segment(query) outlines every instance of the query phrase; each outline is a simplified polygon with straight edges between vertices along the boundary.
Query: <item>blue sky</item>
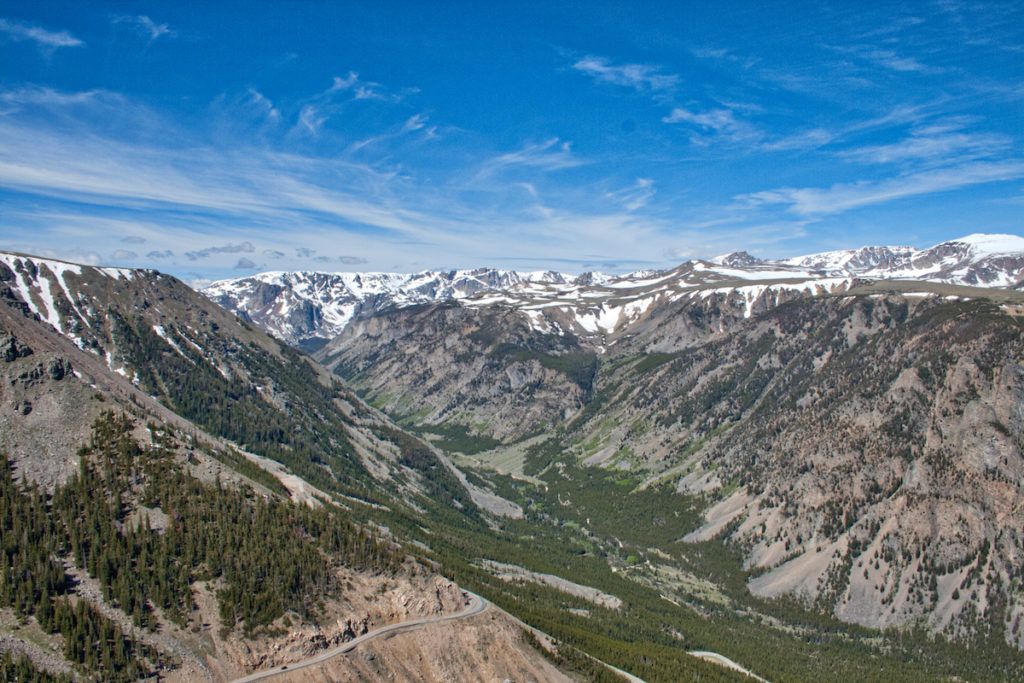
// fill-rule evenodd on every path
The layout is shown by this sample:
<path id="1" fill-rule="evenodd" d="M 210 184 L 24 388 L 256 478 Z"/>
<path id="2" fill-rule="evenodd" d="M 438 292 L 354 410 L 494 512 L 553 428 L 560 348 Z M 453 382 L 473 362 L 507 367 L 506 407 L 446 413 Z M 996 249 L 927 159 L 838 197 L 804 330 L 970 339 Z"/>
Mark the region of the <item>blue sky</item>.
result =
<path id="1" fill-rule="evenodd" d="M 762 256 L 779 256 L 872 243 L 924 246 L 972 232 L 1024 233 L 1024 6 L 1018 3 L 786 3 L 296 2 L 269 3 L 0 2 L 0 244 L 3 248 L 96 263 L 154 267 L 195 282 L 265 270 L 414 270 L 487 265 L 506 268 L 625 271 L 663 266 L 741 248 Z"/>

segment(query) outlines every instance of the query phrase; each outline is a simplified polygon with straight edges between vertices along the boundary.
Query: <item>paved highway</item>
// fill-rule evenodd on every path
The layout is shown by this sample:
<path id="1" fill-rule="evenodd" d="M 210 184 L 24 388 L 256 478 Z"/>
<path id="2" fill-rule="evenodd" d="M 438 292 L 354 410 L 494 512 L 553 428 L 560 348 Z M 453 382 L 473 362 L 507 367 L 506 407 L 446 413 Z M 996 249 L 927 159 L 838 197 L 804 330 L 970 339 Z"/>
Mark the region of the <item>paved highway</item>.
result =
<path id="1" fill-rule="evenodd" d="M 468 599 L 468 605 L 462 610 L 453 614 L 430 617 L 419 618 L 380 627 L 332 649 L 305 660 L 253 673 L 241 678 L 235 679 L 234 683 L 249 683 L 263 680 L 286 673 L 319 665 L 335 657 L 353 650 L 364 643 L 386 635 L 416 630 L 434 624 L 468 618 L 482 613 L 490 607 L 490 603 L 481 597 L 469 591 L 462 591 Z M 747 675 L 763 683 L 769 682 L 718 653 L 706 651 L 691 651 L 690 655 L 706 660 Z M 645 683 L 642 679 L 599 660 L 591 658 L 619 674 L 632 683 Z M 545 635 L 524 623 L 522 624 L 539 635 Z"/>
<path id="2" fill-rule="evenodd" d="M 339 655 L 346 653 L 367 642 L 386 635 L 416 630 L 434 624 L 468 618 L 482 613 L 488 609 L 489 603 L 481 597 L 468 591 L 462 591 L 470 601 L 463 610 L 453 614 L 431 617 L 419 618 L 384 626 L 366 633 L 337 647 L 305 660 L 257 672 L 237 679 L 232 683 L 249 683 L 255 681 L 260 681 L 289 672 L 319 665 Z"/>

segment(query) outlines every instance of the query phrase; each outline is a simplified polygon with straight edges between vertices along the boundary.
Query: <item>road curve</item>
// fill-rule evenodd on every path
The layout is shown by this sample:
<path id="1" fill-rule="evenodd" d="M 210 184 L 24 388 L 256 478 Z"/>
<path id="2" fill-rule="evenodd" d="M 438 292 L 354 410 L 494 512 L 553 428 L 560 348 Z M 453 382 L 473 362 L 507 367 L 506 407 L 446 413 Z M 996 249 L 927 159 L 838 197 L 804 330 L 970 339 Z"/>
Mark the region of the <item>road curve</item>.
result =
<path id="1" fill-rule="evenodd" d="M 384 626 L 366 633 L 337 647 L 305 660 L 280 666 L 251 674 L 234 680 L 233 683 L 248 683 L 262 680 L 293 671 L 316 666 L 339 655 L 346 653 L 367 642 L 386 635 L 416 630 L 429 625 L 468 618 L 484 612 L 491 605 L 485 599 L 469 591 L 462 590 L 470 603 L 462 610 L 453 614 L 431 617 L 419 618 Z"/>

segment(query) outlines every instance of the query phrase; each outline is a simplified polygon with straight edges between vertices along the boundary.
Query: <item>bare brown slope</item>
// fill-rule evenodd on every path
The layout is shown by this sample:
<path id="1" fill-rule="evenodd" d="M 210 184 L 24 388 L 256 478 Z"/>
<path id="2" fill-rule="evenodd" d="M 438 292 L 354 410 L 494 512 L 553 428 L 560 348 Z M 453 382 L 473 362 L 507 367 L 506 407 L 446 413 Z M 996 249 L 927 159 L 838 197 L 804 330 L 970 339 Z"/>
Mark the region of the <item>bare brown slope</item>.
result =
<path id="1" fill-rule="evenodd" d="M 743 549 L 748 565 L 760 574 L 749 583 L 752 591 L 765 596 L 795 595 L 846 620 L 873 626 L 918 624 L 954 635 L 982 634 L 1021 645 L 1021 560 L 1024 556 L 1024 455 L 1024 330 L 1017 309 L 988 302 L 877 295 L 829 298 L 783 305 L 724 335 L 680 353 L 627 359 L 604 378 L 602 408 L 573 432 L 578 457 L 647 473 L 650 482 L 673 482 L 683 491 L 706 493 L 722 501 L 709 509 L 705 527 L 688 537 L 697 540 L 722 534 Z"/>

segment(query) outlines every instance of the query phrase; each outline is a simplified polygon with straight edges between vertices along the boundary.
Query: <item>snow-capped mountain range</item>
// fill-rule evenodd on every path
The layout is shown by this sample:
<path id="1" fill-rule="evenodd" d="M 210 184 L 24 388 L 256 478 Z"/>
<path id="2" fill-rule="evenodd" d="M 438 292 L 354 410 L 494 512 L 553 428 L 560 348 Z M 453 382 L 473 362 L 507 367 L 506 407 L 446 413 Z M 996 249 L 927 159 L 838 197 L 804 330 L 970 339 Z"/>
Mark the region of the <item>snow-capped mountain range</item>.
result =
<path id="1" fill-rule="evenodd" d="M 666 271 L 643 271 L 621 276 L 593 273 L 574 275 L 549 271 L 523 272 L 483 268 L 471 270 L 429 271 L 414 274 L 380 273 L 270 272 L 213 283 L 202 292 L 224 307 L 246 317 L 286 342 L 316 347 L 339 334 L 355 318 L 389 308 L 452 300 L 471 306 L 504 305 L 521 309 L 540 332 L 610 335 L 639 320 L 656 305 L 688 298 L 720 297 L 741 309 L 747 318 L 762 305 L 772 305 L 792 295 L 816 295 L 844 291 L 863 280 L 907 280 L 970 286 L 1019 289 L 1024 283 L 1024 238 L 1018 236 L 974 234 L 927 248 L 872 246 L 772 260 L 757 258 L 741 251 L 706 260 L 692 260 Z"/>
<path id="2" fill-rule="evenodd" d="M 576 276 L 549 271 L 523 272 L 482 268 L 472 270 L 428 271 L 412 274 L 371 272 L 363 273 L 334 273 L 309 271 L 267 272 L 248 277 L 216 282 L 203 289 L 203 293 L 224 307 L 260 325 L 279 338 L 290 343 L 300 343 L 312 339 L 330 339 L 337 335 L 355 316 L 395 306 L 406 306 L 448 300 L 460 300 L 487 292 L 512 290 L 520 286 L 538 283 L 569 287 L 578 287 L 604 283 L 612 278 L 606 275 L 593 273 Z"/>

